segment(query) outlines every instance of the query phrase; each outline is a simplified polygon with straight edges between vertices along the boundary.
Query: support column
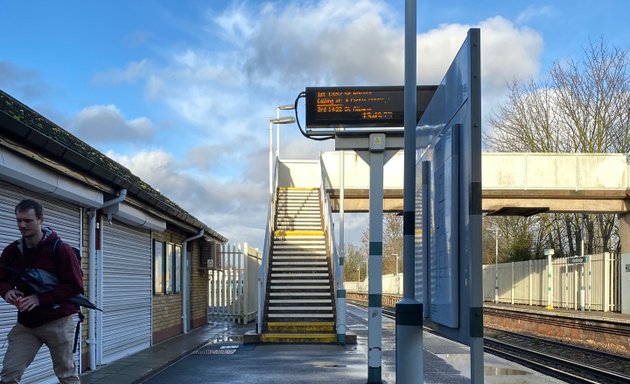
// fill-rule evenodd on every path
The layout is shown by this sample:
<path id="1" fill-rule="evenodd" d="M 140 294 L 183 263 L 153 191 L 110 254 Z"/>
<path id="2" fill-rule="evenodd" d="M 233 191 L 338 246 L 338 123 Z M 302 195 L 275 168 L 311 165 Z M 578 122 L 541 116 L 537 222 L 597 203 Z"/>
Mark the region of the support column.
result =
<path id="1" fill-rule="evenodd" d="M 381 366 L 382 356 L 382 270 L 383 196 L 383 177 L 385 134 L 379 133 L 369 135 L 370 147 L 370 177 L 369 200 L 369 243 L 368 312 L 368 383 L 382 383 L 382 370 Z"/>
<path id="2" fill-rule="evenodd" d="M 403 299 L 396 304 L 396 382 L 408 384 L 424 382 L 423 365 L 422 313 L 423 309 L 422 304 L 415 299 L 415 208 L 416 160 L 415 156 L 416 144 L 415 135 L 417 110 L 416 91 L 416 57 L 417 51 L 416 0 L 406 0 L 405 5 L 405 74 L 404 97 L 404 165 L 403 216 Z"/>
<path id="3" fill-rule="evenodd" d="M 339 273 L 336 280 L 337 282 L 337 299 L 336 303 L 337 313 L 337 324 L 336 328 L 337 334 L 337 342 L 342 345 L 345 345 L 346 333 L 346 291 L 344 285 L 345 244 L 344 235 L 344 217 L 345 213 L 344 208 L 344 182 L 345 160 L 345 152 L 340 150 L 340 182 L 339 211 L 340 217 L 339 240 Z"/>

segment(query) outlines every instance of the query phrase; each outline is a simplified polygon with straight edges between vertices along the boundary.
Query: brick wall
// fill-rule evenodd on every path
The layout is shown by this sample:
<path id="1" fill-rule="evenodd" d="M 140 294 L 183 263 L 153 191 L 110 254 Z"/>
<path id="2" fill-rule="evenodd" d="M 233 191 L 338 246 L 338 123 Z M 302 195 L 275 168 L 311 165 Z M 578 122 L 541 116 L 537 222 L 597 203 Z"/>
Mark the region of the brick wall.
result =
<path id="1" fill-rule="evenodd" d="M 205 266 L 201 266 L 201 242 L 195 241 L 192 248 L 191 275 L 191 328 L 196 328 L 207 323 L 208 299 L 208 272 Z"/>
<path id="2" fill-rule="evenodd" d="M 178 293 L 164 294 L 155 294 L 153 297 L 152 320 L 153 328 L 152 343 L 155 344 L 182 333 L 183 329 L 182 318 L 182 290 Z M 181 232 L 177 232 L 168 227 L 164 233 L 154 232 L 153 237 L 154 240 L 181 246 L 185 238 L 185 234 Z"/>

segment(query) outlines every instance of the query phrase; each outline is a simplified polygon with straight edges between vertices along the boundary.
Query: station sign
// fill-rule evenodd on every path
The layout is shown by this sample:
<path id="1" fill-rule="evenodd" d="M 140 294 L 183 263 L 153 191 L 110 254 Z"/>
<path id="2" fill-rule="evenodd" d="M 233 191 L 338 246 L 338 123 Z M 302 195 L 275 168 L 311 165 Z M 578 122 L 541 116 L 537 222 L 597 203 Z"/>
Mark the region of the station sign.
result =
<path id="1" fill-rule="evenodd" d="M 586 262 L 587 258 L 586 256 L 571 256 L 573 257 L 568 257 L 567 262 L 570 264 L 582 264 Z"/>
<path id="2" fill-rule="evenodd" d="M 404 127 L 404 86 L 355 86 L 353 87 L 306 87 L 306 128 L 354 128 L 377 127 Z M 438 86 L 417 86 L 416 102 L 417 106 L 416 119 L 417 124 L 432 98 Z"/>

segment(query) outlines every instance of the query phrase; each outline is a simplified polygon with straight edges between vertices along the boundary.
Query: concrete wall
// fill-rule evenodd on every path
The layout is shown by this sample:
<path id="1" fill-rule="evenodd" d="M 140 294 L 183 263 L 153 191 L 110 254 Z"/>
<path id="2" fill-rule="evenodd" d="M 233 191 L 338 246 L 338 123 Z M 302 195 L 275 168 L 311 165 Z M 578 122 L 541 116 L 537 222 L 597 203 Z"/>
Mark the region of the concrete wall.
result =
<path id="1" fill-rule="evenodd" d="M 340 169 L 341 155 L 345 155 L 344 162 L 344 184 L 346 189 L 356 189 L 369 190 L 369 166 L 355 151 L 337 151 L 335 152 L 324 152 L 322 155 L 328 186 L 336 189 L 340 189 Z M 383 185 L 384 189 L 395 189 L 402 190 L 403 186 L 404 172 L 404 158 L 403 151 L 399 151 L 384 165 L 383 174 Z"/>
<path id="2" fill-rule="evenodd" d="M 625 154 L 555 154 L 533 153 L 483 153 L 482 160 L 483 189 L 510 189 L 514 190 L 549 189 L 587 190 L 592 189 L 614 189 L 625 190 L 628 186 L 628 167 Z"/>
<path id="3" fill-rule="evenodd" d="M 278 164 L 278 187 L 302 187 L 311 188 L 320 187 L 321 183 L 321 172 L 319 162 L 318 160 L 280 160 Z"/>

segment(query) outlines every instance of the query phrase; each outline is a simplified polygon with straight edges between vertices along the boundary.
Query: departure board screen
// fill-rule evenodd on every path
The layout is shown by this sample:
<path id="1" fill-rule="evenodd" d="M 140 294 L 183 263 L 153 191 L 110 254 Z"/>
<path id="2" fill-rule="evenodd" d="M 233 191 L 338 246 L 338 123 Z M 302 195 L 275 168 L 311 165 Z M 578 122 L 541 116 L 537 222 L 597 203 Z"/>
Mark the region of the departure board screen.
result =
<path id="1" fill-rule="evenodd" d="M 377 87 L 306 87 L 306 128 L 330 128 L 345 127 L 349 128 L 376 127 L 404 127 L 404 86 L 379 86 Z M 417 124 L 438 86 L 417 86 Z"/>

